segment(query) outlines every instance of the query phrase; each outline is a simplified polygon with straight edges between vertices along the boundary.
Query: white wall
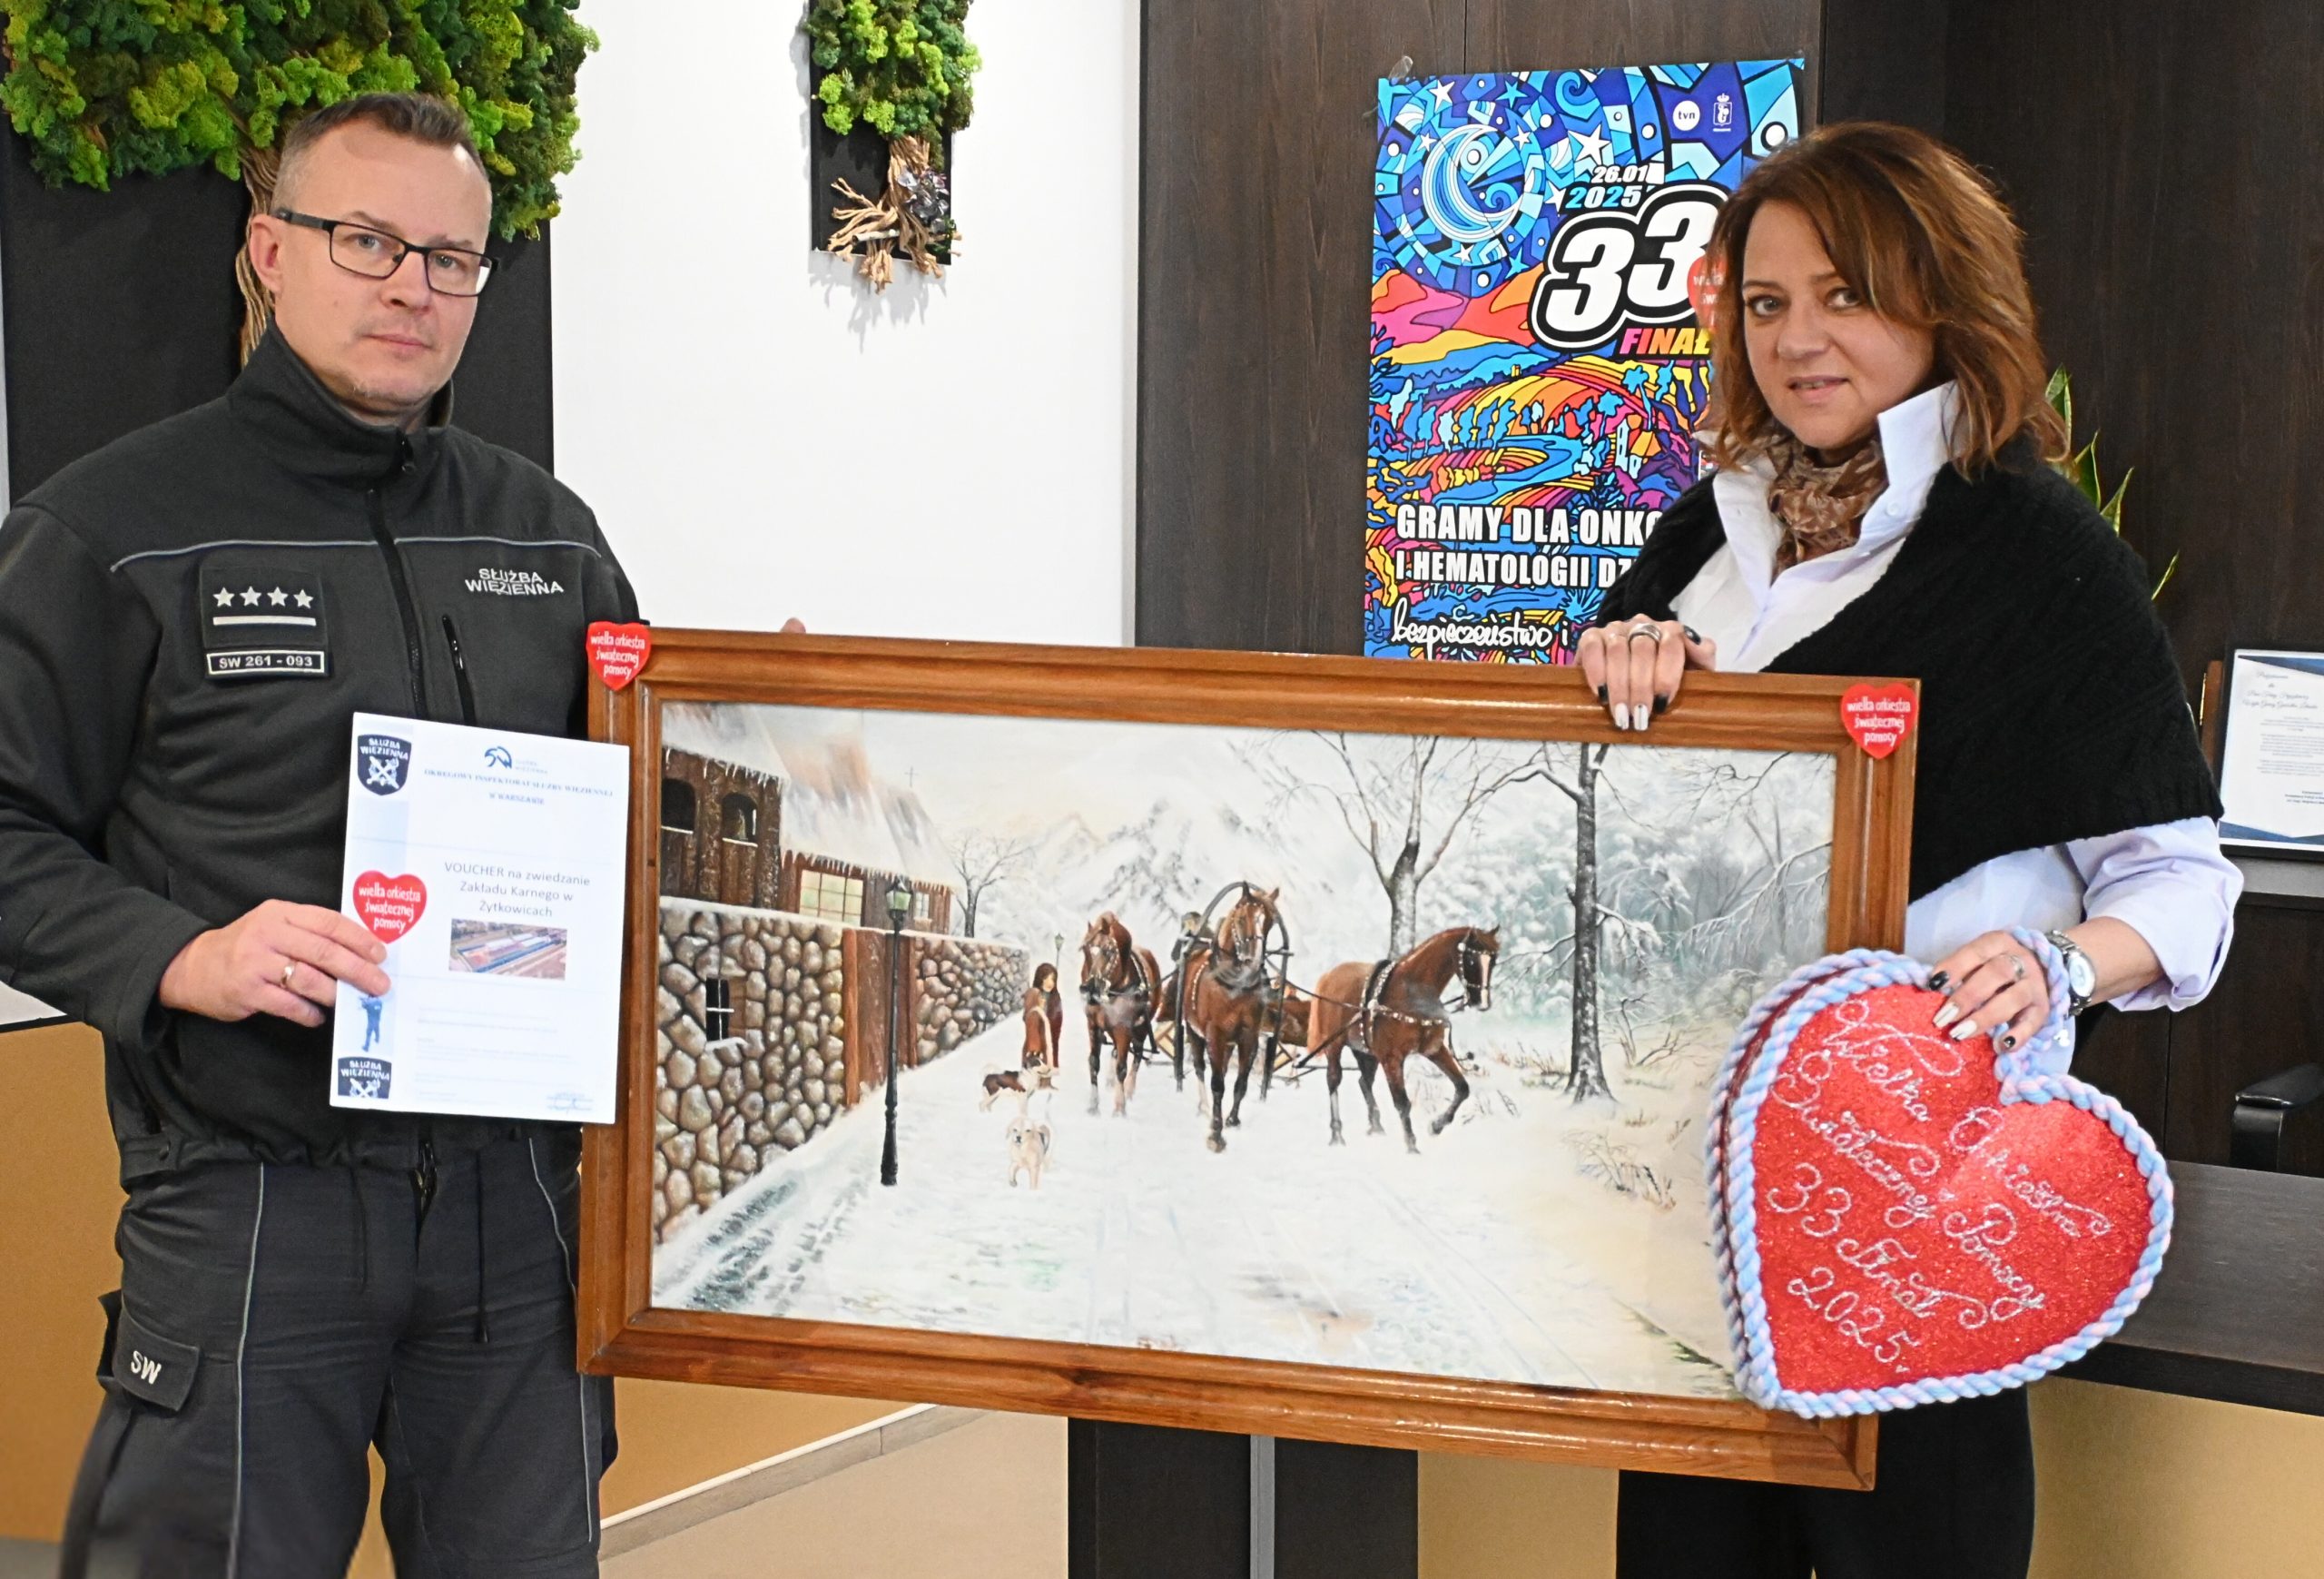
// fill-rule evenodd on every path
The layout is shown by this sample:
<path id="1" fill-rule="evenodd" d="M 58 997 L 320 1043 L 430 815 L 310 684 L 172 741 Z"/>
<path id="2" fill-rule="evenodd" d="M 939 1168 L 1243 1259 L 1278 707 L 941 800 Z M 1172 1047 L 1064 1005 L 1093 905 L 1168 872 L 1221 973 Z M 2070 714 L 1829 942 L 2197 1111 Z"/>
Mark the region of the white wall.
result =
<path id="1" fill-rule="evenodd" d="M 580 16 L 604 41 L 580 74 L 582 163 L 566 181 L 553 252 L 557 472 L 594 507 L 656 624 L 772 629 L 794 614 L 820 632 L 1111 644 L 1128 640 L 1138 84 L 1137 0 L 977 0 L 968 27 L 983 57 L 972 124 L 956 138 L 953 188 L 963 236 L 958 263 L 935 282 L 903 266 L 884 297 L 873 297 L 842 262 L 810 251 L 807 64 L 797 0 L 586 0 Z"/>

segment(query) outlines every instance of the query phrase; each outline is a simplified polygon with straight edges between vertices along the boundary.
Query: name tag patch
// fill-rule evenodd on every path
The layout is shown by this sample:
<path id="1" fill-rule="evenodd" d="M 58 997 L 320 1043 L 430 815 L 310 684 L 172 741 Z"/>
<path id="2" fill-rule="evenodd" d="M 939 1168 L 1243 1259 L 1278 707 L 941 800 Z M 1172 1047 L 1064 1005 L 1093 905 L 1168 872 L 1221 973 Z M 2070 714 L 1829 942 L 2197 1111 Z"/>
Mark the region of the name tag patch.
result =
<path id="1" fill-rule="evenodd" d="M 310 571 L 257 566 L 245 562 L 206 565 L 199 578 L 199 608 L 206 671 L 212 679 L 230 679 L 271 676 L 327 678 L 330 666 L 326 607 L 320 577 Z"/>

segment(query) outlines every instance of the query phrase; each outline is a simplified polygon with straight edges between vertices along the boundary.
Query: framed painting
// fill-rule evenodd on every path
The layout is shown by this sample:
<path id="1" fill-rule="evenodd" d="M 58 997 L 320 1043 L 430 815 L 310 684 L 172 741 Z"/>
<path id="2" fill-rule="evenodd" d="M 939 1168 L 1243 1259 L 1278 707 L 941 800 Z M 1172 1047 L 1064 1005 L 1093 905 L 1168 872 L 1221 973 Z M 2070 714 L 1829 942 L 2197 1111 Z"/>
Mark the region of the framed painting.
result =
<path id="1" fill-rule="evenodd" d="M 1700 675 L 1649 732 L 1619 734 L 1575 671 L 1160 650 L 1081 650 L 659 630 L 634 684 L 595 695 L 595 732 L 634 754 L 620 1121 L 586 1138 L 580 1346 L 589 1369 L 1387 1446 L 1460 1450 L 1842 1486 L 1869 1485 L 1874 1426 L 1761 1413 L 1731 1388 L 1700 1160 L 1709 1083 L 1737 1022 L 1761 992 L 1823 952 L 1902 942 L 1914 740 L 1875 760 L 1842 727 L 1840 679 Z"/>

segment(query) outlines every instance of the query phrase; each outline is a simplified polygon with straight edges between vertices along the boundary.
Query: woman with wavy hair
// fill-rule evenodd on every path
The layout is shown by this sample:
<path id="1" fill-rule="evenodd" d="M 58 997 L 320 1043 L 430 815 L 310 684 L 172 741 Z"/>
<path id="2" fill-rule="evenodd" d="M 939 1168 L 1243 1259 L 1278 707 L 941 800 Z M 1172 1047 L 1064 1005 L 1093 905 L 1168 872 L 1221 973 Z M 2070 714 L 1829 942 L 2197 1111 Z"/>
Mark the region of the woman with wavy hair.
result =
<path id="1" fill-rule="evenodd" d="M 1941 143 L 1903 127 L 1845 123 L 1815 133 L 1757 167 L 1722 212 L 1708 250 L 1718 281 L 1708 447 L 1717 469 L 1669 508 L 1578 646 L 1578 661 L 1620 729 L 1649 732 L 1693 669 L 1907 676 L 1923 683 L 1905 949 L 1936 966 L 1937 1023 L 1963 1040 L 1986 1031 L 2004 1051 L 2022 1045 L 2050 1011 L 2043 970 L 2008 929 L 2045 932 L 2066 962 L 2073 1010 L 2184 1008 L 2208 992 L 2225 957 L 2240 877 L 2218 849 L 2218 801 L 2140 561 L 2053 465 L 2068 437 L 2050 407 L 2017 228 L 1986 181 Z M 2025 1391 L 1886 1415 L 1876 1491 L 1857 1493 L 1626 1474 L 1620 1487 L 1618 1571 L 1624 1579 L 2023 1579 L 2031 1554 L 2035 1501 Z"/>

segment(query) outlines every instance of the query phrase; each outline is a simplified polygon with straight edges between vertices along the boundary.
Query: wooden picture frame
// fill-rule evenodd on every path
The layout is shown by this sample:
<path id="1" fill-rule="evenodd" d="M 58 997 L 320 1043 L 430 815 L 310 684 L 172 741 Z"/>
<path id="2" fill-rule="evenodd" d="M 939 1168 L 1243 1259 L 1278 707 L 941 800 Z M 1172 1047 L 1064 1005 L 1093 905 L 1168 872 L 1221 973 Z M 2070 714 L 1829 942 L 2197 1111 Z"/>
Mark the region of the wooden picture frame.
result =
<path id="1" fill-rule="evenodd" d="M 1902 946 L 1915 735 L 1879 760 L 1859 749 L 1841 725 L 1841 678 L 1690 675 L 1680 705 L 1654 721 L 1649 736 L 1619 733 L 1575 670 L 1523 666 L 1442 665 L 1202 651 L 1088 649 L 830 638 L 660 629 L 637 680 L 618 693 L 595 686 L 592 735 L 633 747 L 632 816 L 619 1123 L 586 1131 L 578 1336 L 583 1368 L 598 1373 L 914 1400 L 1167 1426 L 1846 1487 L 1871 1485 L 1876 1426 L 1869 1417 L 1819 1421 L 1763 1412 L 1739 1401 L 1612 1393 L 1177 1352 L 665 1308 L 652 1301 L 656 994 L 661 709 L 669 703 L 722 703 L 1305 730 L 1322 727 L 1453 738 L 1797 752 L 1830 757 L 1834 802 L 1826 942 L 1829 948 Z"/>

